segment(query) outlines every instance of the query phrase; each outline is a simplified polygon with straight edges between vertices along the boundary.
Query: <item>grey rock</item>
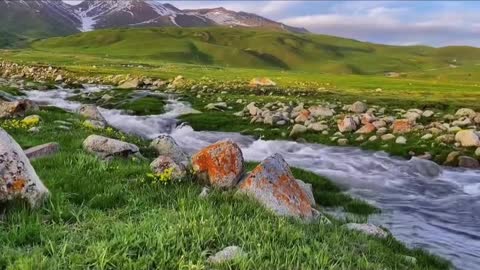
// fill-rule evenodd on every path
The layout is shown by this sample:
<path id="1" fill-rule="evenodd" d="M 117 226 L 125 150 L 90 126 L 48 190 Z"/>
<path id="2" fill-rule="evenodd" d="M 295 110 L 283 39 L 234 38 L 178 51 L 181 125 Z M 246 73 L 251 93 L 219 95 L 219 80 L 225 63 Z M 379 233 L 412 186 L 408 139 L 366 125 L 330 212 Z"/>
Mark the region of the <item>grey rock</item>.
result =
<path id="1" fill-rule="evenodd" d="M 83 147 L 86 152 L 92 153 L 104 159 L 108 159 L 114 157 L 123 157 L 140 156 L 139 148 L 136 145 L 118 140 L 110 138 L 97 135 L 91 135 L 87 137 L 83 143 Z"/>
<path id="2" fill-rule="evenodd" d="M 158 174 L 162 174 L 163 173 L 168 169 L 173 169 L 172 176 L 173 180 L 179 180 L 184 179 L 187 175 L 187 171 L 184 165 L 180 163 L 176 163 L 171 157 L 165 156 L 160 156 L 154 160 L 150 165 L 150 167 L 154 173 Z"/>
<path id="3" fill-rule="evenodd" d="M 459 156 L 458 159 L 458 166 L 461 167 L 465 168 L 476 169 L 480 168 L 480 164 L 478 160 L 474 158 L 467 156 Z"/>
<path id="4" fill-rule="evenodd" d="M 189 157 L 184 151 L 176 142 L 171 136 L 167 135 L 161 135 L 155 139 L 151 142 L 150 147 L 155 149 L 159 155 L 171 157 L 176 163 L 180 163 L 186 165 L 189 163 Z"/>
<path id="5" fill-rule="evenodd" d="M 59 152 L 60 148 L 60 144 L 54 142 L 53 143 L 49 143 L 40 145 L 27 149 L 24 151 L 27 157 L 31 160 L 32 160 L 48 156 L 53 155 Z"/>
<path id="6" fill-rule="evenodd" d="M 29 202 L 30 206 L 34 207 L 38 207 L 44 200 L 48 196 L 49 192 L 37 175 L 29 160 L 17 142 L 4 130 L 0 127 L 0 202 L 4 202 L 19 198 L 20 199 L 24 199 Z"/>
<path id="7" fill-rule="evenodd" d="M 220 264 L 233 261 L 247 256 L 247 254 L 243 251 L 241 247 L 235 246 L 230 246 L 218 252 L 214 255 L 209 257 L 207 261 L 212 264 Z"/>
<path id="8" fill-rule="evenodd" d="M 342 225 L 345 227 L 350 230 L 353 230 L 361 232 L 365 234 L 380 238 L 385 238 L 389 235 L 386 231 L 379 227 L 375 225 L 371 224 L 347 223 L 349 224 Z"/>

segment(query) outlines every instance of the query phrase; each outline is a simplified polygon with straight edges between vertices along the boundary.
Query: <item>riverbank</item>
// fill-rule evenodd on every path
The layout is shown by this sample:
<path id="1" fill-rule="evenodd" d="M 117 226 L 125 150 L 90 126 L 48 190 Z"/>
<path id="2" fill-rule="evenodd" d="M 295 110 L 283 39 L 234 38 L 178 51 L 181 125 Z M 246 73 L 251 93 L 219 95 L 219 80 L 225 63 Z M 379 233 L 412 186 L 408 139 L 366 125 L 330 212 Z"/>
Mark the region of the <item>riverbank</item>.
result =
<path id="1" fill-rule="evenodd" d="M 166 185 L 149 184 L 142 181 L 149 171 L 148 161 L 115 159 L 107 164 L 82 151 L 82 141 L 91 134 L 99 134 L 137 144 L 148 159 L 154 158 L 147 149 L 149 142 L 111 129 L 95 130 L 83 125 L 83 119 L 76 115 L 53 108 L 43 108 L 37 113 L 41 119 L 38 133 L 33 134 L 25 128 L 9 125 L 8 121 L 2 121 L 2 125 L 24 148 L 52 141 L 59 143 L 61 151 L 53 156 L 33 161 L 33 166 L 52 194 L 51 198 L 43 208 L 35 211 L 22 207 L 9 209 L 3 214 L 0 238 L 4 244 L 0 262 L 1 267 L 51 268 L 56 267 L 83 268 L 87 267 L 102 268 L 208 268 L 207 257 L 227 246 L 238 245 L 249 255 L 245 258 L 221 265 L 221 269 L 232 267 L 242 269 L 261 268 L 290 269 L 294 266 L 304 269 L 330 268 L 335 265 L 345 269 L 380 269 L 389 268 L 428 269 L 448 269 L 447 263 L 420 250 L 410 250 L 391 237 L 384 240 L 349 231 L 342 227 L 343 222 L 332 219 L 332 226 L 317 222 L 307 224 L 294 220 L 277 217 L 253 202 L 237 196 L 231 192 L 222 192 L 215 190 L 205 199 L 198 198 L 203 186 L 190 182 Z M 328 201 L 325 197 L 343 196 L 329 181 L 314 174 L 294 169 L 295 176 L 313 184 L 315 197 L 320 206 L 339 206 L 344 202 L 340 200 Z"/>

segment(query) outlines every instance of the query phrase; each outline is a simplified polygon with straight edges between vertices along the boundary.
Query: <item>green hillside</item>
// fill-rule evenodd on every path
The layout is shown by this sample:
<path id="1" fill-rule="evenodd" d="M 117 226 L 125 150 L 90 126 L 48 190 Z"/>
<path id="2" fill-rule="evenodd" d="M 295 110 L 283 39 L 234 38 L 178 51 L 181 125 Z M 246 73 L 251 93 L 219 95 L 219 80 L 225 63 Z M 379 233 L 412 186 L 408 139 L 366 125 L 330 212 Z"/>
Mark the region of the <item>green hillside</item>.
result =
<path id="1" fill-rule="evenodd" d="M 480 62 L 480 49 L 471 47 L 455 47 L 435 48 L 424 46 L 391 46 L 375 44 L 331 36 L 308 34 L 297 34 L 247 29 L 213 28 L 153 28 L 149 29 L 124 29 L 102 30 L 65 37 L 48 39 L 31 44 L 33 49 L 44 51 L 53 51 L 61 53 L 77 53 L 110 58 L 143 60 L 153 62 L 159 61 L 247 68 L 260 68 L 308 71 L 341 74 L 378 74 L 391 71 L 400 72 L 420 72 L 445 68 L 473 67 Z"/>

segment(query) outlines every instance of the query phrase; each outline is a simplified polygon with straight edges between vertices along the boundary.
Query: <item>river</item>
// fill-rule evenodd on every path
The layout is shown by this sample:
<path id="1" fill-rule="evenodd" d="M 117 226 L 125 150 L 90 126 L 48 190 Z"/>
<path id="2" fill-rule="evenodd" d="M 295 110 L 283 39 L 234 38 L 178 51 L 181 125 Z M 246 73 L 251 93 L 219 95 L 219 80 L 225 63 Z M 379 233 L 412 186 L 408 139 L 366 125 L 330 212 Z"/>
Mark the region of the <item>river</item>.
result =
<path id="1" fill-rule="evenodd" d="M 241 147 L 246 160 L 259 161 L 275 153 L 281 153 L 290 165 L 312 171 L 328 178 L 344 188 L 352 195 L 363 199 L 382 209 L 382 214 L 372 218 L 370 222 L 383 226 L 389 229 L 395 237 L 409 246 L 422 248 L 450 260 L 457 269 L 471 270 L 480 268 L 480 171 L 440 167 L 430 162 L 414 159 L 410 161 L 389 156 L 387 153 L 367 151 L 352 147 L 336 147 L 277 140 L 256 140 L 238 133 L 208 132 L 195 131 L 188 125 L 178 125 L 177 117 L 194 111 L 188 103 L 180 101 L 174 96 L 169 96 L 165 114 L 160 115 L 140 116 L 129 115 L 119 110 L 99 109 L 110 125 L 124 132 L 134 134 L 151 140 L 161 134 L 169 134 L 184 148 L 191 153 L 219 140 L 229 138 L 237 142 Z M 25 91 L 29 99 L 72 111 L 74 111 L 82 104 L 65 100 L 74 94 L 73 90 L 65 89 L 47 91 Z M 96 86 L 87 86 L 84 92 L 102 91 L 109 88 Z"/>

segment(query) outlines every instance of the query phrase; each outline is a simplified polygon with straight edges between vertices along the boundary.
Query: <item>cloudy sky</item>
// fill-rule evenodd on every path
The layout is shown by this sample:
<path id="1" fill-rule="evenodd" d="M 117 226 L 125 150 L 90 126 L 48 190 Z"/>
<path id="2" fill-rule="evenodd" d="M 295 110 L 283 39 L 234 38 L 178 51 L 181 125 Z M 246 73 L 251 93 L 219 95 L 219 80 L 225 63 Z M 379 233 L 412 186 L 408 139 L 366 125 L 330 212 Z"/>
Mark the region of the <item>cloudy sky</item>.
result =
<path id="1" fill-rule="evenodd" d="M 180 8 L 202 8 L 223 6 L 228 9 L 255 13 L 294 26 L 304 27 L 315 33 L 327 34 L 380 43 L 405 45 L 418 44 L 423 44 L 435 46 L 454 45 L 470 45 L 480 47 L 480 1 L 386 1 L 294 1 L 167 1 L 160 2 L 168 2 Z"/>

